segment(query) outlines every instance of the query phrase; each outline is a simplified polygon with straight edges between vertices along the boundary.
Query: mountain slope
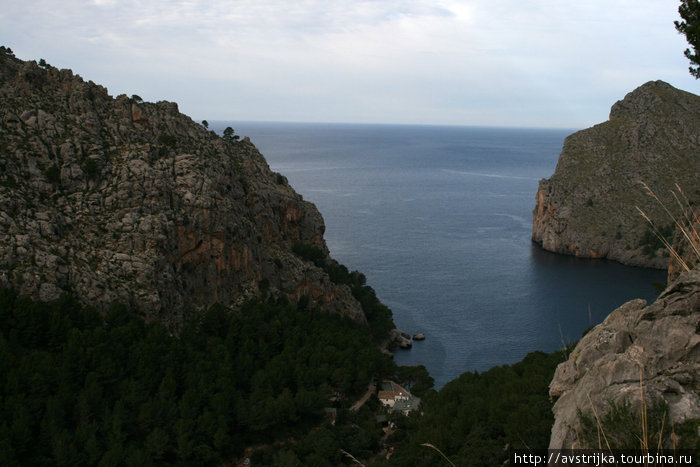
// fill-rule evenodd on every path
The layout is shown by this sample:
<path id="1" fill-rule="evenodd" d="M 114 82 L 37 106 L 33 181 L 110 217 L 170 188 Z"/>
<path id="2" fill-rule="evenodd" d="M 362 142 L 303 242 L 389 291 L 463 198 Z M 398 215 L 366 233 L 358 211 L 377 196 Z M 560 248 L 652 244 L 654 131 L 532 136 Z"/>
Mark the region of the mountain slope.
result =
<path id="1" fill-rule="evenodd" d="M 70 71 L 18 60 L 5 47 L 0 52 L 0 284 L 43 300 L 52 300 L 65 290 L 98 307 L 116 300 L 139 309 L 148 319 L 157 319 L 171 326 L 180 326 L 188 312 L 217 303 L 236 304 L 249 297 L 266 294 L 304 301 L 364 322 L 363 311 L 347 286 L 333 283 L 323 269 L 293 253 L 296 246 L 320 251 L 324 261 L 331 261 L 323 238 L 324 222 L 314 205 L 305 201 L 288 184 L 284 177 L 271 171 L 262 155 L 246 137 L 242 142 L 217 136 L 178 111 L 177 105 L 169 102 L 146 103 L 136 96 L 112 98 L 104 87 L 85 81 Z"/>

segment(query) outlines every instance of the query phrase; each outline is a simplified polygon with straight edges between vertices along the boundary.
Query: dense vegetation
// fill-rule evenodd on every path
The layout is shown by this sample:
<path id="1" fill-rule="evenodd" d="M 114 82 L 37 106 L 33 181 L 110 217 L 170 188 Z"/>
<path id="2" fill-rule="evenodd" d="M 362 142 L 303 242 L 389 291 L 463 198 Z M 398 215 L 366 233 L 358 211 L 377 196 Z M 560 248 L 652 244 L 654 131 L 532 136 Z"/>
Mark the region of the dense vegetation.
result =
<path id="1" fill-rule="evenodd" d="M 564 352 L 545 353 L 533 352 L 516 364 L 495 367 L 483 373 L 467 372 L 449 383 L 437 393 L 427 394 L 423 401 L 423 416 L 414 415 L 398 420 L 398 428 L 389 441 L 395 444 L 395 450 L 389 461 L 378 461 L 375 465 L 403 465 L 422 466 L 447 465 L 438 452 L 422 444 L 429 443 L 441 450 L 454 464 L 461 466 L 493 466 L 502 465 L 509 455 L 508 449 L 544 448 L 548 446 L 553 421 L 552 406 L 548 396 L 548 386 L 557 365 L 566 359 Z"/>
<path id="2" fill-rule="evenodd" d="M 345 318 L 315 310 L 301 310 L 286 303 L 249 302 L 234 314 L 217 305 L 193 317 L 175 337 L 159 323 L 147 323 L 123 306 L 114 304 L 104 316 L 66 295 L 50 305 L 17 296 L 4 288 L 0 293 L 0 459 L 1 465 L 151 465 L 155 464 L 216 465 L 249 456 L 255 465 L 335 465 L 354 462 L 344 452 L 373 465 L 435 465 L 440 455 L 420 444 L 432 443 L 459 465 L 497 465 L 508 455 L 503 447 L 546 446 L 552 421 L 551 404 L 547 397 L 547 386 L 562 354 L 533 353 L 515 365 L 494 368 L 484 373 L 466 373 L 437 392 L 432 390 L 432 379 L 423 367 L 396 367 L 390 359 L 376 350 L 365 327 Z M 390 416 L 397 428 L 387 441 L 395 449 L 389 462 L 377 455 L 382 449 L 384 432 L 374 416 L 382 411 L 375 396 L 357 412 L 348 409 L 374 377 L 392 376 L 424 398 L 423 415 Z"/>
<path id="3" fill-rule="evenodd" d="M 381 432 L 369 410 L 351 415 L 345 408 L 364 391 L 372 377 L 394 373 L 394 363 L 373 346 L 365 326 L 316 310 L 299 310 L 286 303 L 248 302 L 239 313 L 230 313 L 217 305 L 195 317 L 174 337 L 160 323 L 147 323 L 124 307 L 115 304 L 104 317 L 67 296 L 52 304 L 37 303 L 2 289 L 0 295 L 0 463 L 4 465 L 87 465 L 148 464 L 217 465 L 239 457 L 246 446 L 262 445 L 257 455 L 306 464 L 333 463 L 342 459 L 341 447 L 367 453 L 377 449 Z M 339 407 L 337 424 L 331 425 L 325 407 Z M 263 448 L 276 441 L 281 448 L 271 450 Z M 294 438 L 293 451 L 283 447 Z"/>
<path id="4" fill-rule="evenodd" d="M 376 349 L 366 327 L 339 316 L 279 302 L 250 301 L 237 313 L 215 306 L 194 316 L 176 336 L 159 323 L 148 323 L 122 305 L 115 304 L 103 315 L 67 296 L 48 304 L 17 296 L 9 290 L 0 289 L 0 460 L 1 465 L 222 465 L 249 456 L 253 465 L 353 465 L 348 453 L 370 466 L 404 465 L 429 466 L 446 462 L 436 450 L 424 444 L 436 446 L 454 465 L 502 465 L 511 449 L 547 447 L 553 419 L 547 388 L 557 365 L 565 359 L 565 352 L 533 352 L 516 364 L 496 367 L 483 373 L 467 372 L 437 392 L 431 389 L 433 382 L 425 367 L 397 367 Z M 386 412 L 374 396 L 358 411 L 348 410 L 375 377 L 391 376 L 423 399 L 421 411 L 408 416 L 388 414 L 394 427 L 387 439 L 375 415 Z M 631 431 L 614 427 L 633 424 L 639 418 L 628 410 L 617 410 L 604 423 L 611 433 Z M 677 428 L 676 432 L 697 430 L 697 423 Z M 593 424 L 582 416 L 582 423 L 595 435 Z"/>

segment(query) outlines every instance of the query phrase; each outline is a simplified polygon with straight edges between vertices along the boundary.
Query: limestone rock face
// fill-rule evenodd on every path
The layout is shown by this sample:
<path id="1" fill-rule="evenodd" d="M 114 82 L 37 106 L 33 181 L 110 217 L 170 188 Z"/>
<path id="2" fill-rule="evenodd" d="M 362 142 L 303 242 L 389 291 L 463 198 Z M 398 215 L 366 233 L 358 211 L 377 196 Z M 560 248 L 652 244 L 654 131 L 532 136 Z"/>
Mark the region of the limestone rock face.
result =
<path id="1" fill-rule="evenodd" d="M 566 362 L 559 365 L 550 386 L 550 397 L 557 400 L 553 409 L 555 417 L 549 449 L 562 449 L 582 447 L 576 435 L 581 432 L 577 410 L 592 418 L 592 403 L 600 417 L 610 408 L 608 401 L 619 403 L 629 401 L 632 407 L 639 407 L 641 399 L 640 381 L 642 379 L 646 404 L 663 398 L 668 404 L 671 419 L 676 425 L 688 419 L 700 419 L 700 295 L 700 267 L 682 275 L 662 293 L 652 305 L 647 306 L 644 300 L 630 301 L 611 313 L 605 321 L 586 334 L 577 345 Z"/>
<path id="2" fill-rule="evenodd" d="M 540 182 L 533 214 L 532 239 L 548 251 L 584 257 L 613 259 L 625 264 L 663 269 L 668 266 L 668 252 L 656 245 L 647 223 L 637 210 L 637 206 L 644 210 L 657 225 L 672 235 L 671 221 L 660 205 L 647 194 L 641 182 L 646 183 L 666 205 L 672 207 L 677 205 L 669 191 L 678 183 L 691 202 L 700 203 L 700 97 L 677 89 L 659 80 L 642 85 L 612 107 L 608 121 L 571 135 L 566 139 L 554 175 Z"/>
<path id="3" fill-rule="evenodd" d="M 260 152 L 247 138 L 239 142 L 222 139 L 179 112 L 176 104 L 168 102 L 148 103 L 122 95 L 112 99 L 105 88 L 83 80 L 69 71 L 22 61 L 0 51 L 0 284 L 47 301 L 67 290 L 97 307 L 116 300 L 138 307 L 146 316 L 176 327 L 189 311 L 218 302 L 229 306 L 262 293 L 282 295 L 294 302 L 304 295 L 315 305 L 365 321 L 363 313 L 348 287 L 331 283 L 325 271 L 291 252 L 295 243 L 316 247 L 330 260 L 324 238 L 324 222 L 318 210 L 294 191 L 282 176 L 272 172 Z"/>

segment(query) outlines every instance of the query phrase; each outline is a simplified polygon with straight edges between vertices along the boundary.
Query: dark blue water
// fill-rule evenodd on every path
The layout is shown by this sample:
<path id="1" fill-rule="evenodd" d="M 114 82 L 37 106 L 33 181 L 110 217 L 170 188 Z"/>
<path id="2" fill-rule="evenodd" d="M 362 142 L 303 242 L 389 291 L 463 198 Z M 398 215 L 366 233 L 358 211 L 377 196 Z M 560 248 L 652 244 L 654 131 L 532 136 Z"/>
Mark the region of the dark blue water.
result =
<path id="1" fill-rule="evenodd" d="M 350 268 L 362 271 L 382 301 L 392 308 L 397 326 L 410 333 L 424 333 L 427 340 L 415 343 L 412 350 L 395 352 L 396 363 L 408 365 L 425 364 L 439 387 L 465 371 L 483 371 L 493 366 L 516 362 L 532 350 L 552 351 L 578 339 L 586 328 L 603 320 L 611 310 L 632 298 L 654 299 L 653 281 L 664 280 L 664 272 L 626 267 L 613 262 L 576 259 L 547 253 L 531 243 L 532 212 L 538 180 L 552 175 L 565 137 L 573 131 L 456 127 L 314 124 L 220 123 L 212 127 L 218 130 L 230 124 L 238 134 L 250 136 L 274 170 L 284 174 L 296 190 L 319 208 L 327 225 L 326 238 L 332 256 Z"/>

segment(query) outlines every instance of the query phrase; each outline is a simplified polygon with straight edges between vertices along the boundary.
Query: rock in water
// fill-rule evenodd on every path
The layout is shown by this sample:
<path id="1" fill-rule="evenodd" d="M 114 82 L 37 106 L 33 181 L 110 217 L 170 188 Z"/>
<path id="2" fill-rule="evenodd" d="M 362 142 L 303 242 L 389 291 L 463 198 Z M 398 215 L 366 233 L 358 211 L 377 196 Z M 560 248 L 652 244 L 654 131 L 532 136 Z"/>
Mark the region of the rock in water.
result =
<path id="1" fill-rule="evenodd" d="M 673 225 L 660 204 L 647 194 L 641 182 L 649 186 L 666 206 L 676 208 L 676 203 L 670 192 L 677 183 L 692 202 L 700 202 L 700 97 L 677 89 L 662 81 L 645 83 L 612 106 L 609 121 L 567 136 L 554 174 L 551 178 L 540 181 L 533 217 L 532 239 L 548 251 L 584 257 L 612 259 L 628 265 L 663 268 L 668 266 L 668 253 L 649 230 L 649 226 L 637 210 L 636 205 L 644 210 L 670 239 L 674 233 Z"/>
<path id="2" fill-rule="evenodd" d="M 271 171 L 263 156 L 247 138 L 242 141 L 223 139 L 179 112 L 176 104 L 168 102 L 144 103 L 140 98 L 123 95 L 113 99 L 105 89 L 68 71 L 19 60 L 2 48 L 0 56 L 0 284 L 43 300 L 56 299 L 62 291 L 70 291 L 83 300 L 100 308 L 114 300 L 138 307 L 146 317 L 177 327 L 189 311 L 219 303 L 230 305 L 260 294 L 283 296 L 294 302 L 305 296 L 309 303 L 365 322 L 361 307 L 347 286 L 334 284 L 320 266 L 295 254 L 299 245 L 316 253 L 316 260 L 330 261 L 323 235 L 324 221 L 314 205 L 303 200 L 286 182 L 284 177 Z"/>
<path id="3" fill-rule="evenodd" d="M 404 349 L 411 348 L 412 346 L 411 336 L 405 332 L 398 329 L 392 329 L 389 333 L 389 338 L 387 348 L 392 349 L 402 348 Z"/>

